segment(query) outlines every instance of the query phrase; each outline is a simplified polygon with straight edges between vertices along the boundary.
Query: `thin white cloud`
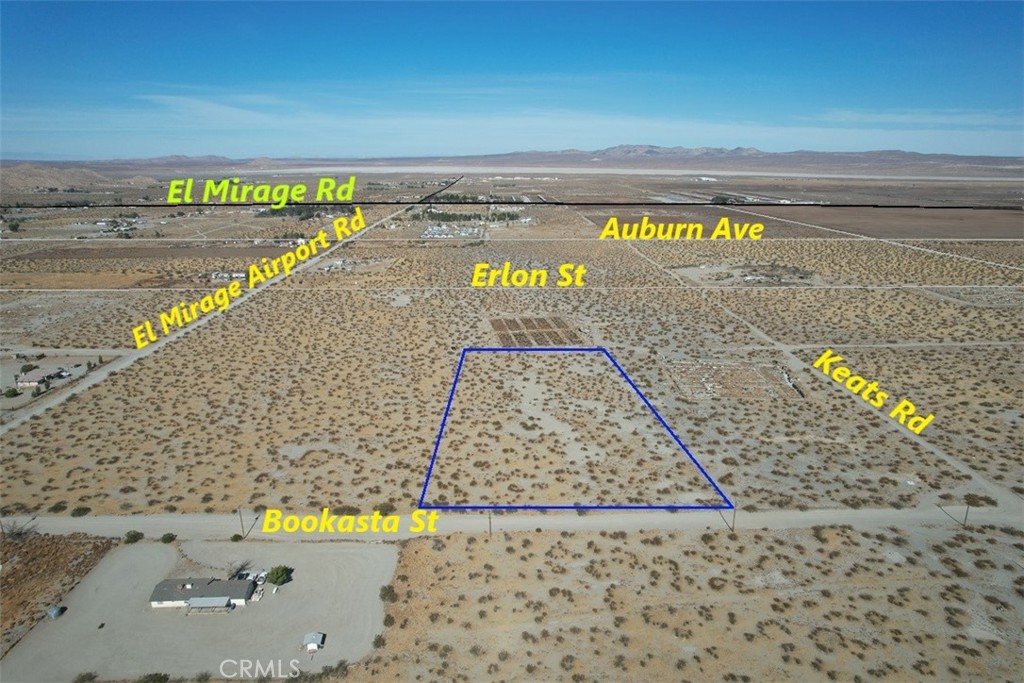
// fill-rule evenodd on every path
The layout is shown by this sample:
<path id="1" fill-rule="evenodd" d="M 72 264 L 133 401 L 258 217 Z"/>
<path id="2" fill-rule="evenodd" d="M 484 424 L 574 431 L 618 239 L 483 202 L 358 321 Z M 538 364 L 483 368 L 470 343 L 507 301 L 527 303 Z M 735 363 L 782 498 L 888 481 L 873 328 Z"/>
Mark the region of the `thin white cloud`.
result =
<path id="1" fill-rule="evenodd" d="M 170 95 L 140 95 L 139 99 L 157 105 L 158 109 L 155 115 L 163 117 L 173 117 L 190 122 L 200 128 L 207 122 L 222 123 L 229 122 L 233 125 L 248 127 L 273 125 L 277 119 L 274 114 L 252 108 L 247 108 L 199 98 Z"/>
<path id="2" fill-rule="evenodd" d="M 900 125 L 924 127 L 945 126 L 982 127 L 986 126 L 1023 128 L 1024 122 L 1020 114 L 1007 111 L 989 111 L 962 109 L 911 109 L 884 111 L 867 111 L 843 109 L 827 110 L 816 116 L 800 117 L 803 121 L 822 123 L 845 124 Z"/>

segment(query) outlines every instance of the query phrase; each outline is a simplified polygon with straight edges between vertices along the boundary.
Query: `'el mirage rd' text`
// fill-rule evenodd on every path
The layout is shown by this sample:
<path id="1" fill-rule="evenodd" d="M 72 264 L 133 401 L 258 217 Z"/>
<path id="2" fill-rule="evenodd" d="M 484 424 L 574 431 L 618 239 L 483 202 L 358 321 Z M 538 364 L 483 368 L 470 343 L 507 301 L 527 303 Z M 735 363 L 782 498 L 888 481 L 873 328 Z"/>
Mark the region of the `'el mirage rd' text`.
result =
<path id="1" fill-rule="evenodd" d="M 301 203 L 306 201 L 308 189 L 304 183 L 288 184 L 264 184 L 242 183 L 239 177 L 218 180 L 206 179 L 202 185 L 202 204 L 216 203 L 229 204 L 268 203 L 275 209 L 281 209 L 289 203 Z M 350 176 L 347 182 L 340 184 L 335 178 L 323 177 L 319 179 L 313 201 L 326 203 L 335 202 L 347 202 L 352 200 L 356 180 L 356 176 Z M 195 203 L 193 191 L 197 182 L 193 178 L 173 179 L 168 186 L 167 203 L 174 205 Z"/>

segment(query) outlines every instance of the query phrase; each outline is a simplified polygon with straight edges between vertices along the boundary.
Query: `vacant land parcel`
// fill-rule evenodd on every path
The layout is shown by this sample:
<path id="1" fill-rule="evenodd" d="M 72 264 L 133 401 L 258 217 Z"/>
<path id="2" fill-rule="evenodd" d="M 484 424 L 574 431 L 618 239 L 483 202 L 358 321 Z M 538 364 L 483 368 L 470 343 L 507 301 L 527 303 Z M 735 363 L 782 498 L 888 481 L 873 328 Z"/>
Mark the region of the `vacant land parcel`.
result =
<path id="1" fill-rule="evenodd" d="M 605 350 L 569 348 L 563 349 L 467 349 L 463 354 L 431 465 L 431 478 L 425 483 L 423 500 L 433 505 L 560 508 L 583 507 L 730 507 L 673 431 Z"/>

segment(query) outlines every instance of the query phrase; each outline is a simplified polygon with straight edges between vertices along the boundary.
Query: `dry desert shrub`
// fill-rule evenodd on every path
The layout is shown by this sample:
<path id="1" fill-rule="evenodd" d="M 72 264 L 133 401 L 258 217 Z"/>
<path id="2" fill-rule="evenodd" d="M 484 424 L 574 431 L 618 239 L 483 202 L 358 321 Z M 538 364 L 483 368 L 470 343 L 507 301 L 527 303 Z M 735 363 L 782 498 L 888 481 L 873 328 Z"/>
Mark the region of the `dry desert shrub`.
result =
<path id="1" fill-rule="evenodd" d="M 577 532 L 483 535 L 437 550 L 427 538 L 406 543 L 397 570 L 415 589 L 387 609 L 400 628 L 390 628 L 379 657 L 350 669 L 348 681 L 383 677 L 450 676 L 477 680 L 494 674 L 510 680 L 529 676 L 555 680 L 602 680 L 610 670 L 660 680 L 676 680 L 680 671 L 691 680 L 767 680 L 783 671 L 792 678 L 890 677 L 917 678 L 925 660 L 934 672 L 973 667 L 978 675 L 1005 678 L 1022 662 L 1015 645 L 1021 626 L 1021 597 L 1007 587 L 1014 567 L 985 566 L 963 580 L 930 553 L 928 540 L 948 541 L 947 551 L 960 557 L 990 557 L 1015 536 L 992 527 L 956 532 L 944 527 L 910 532 L 894 528 L 862 533 L 847 527 L 819 527 L 812 530 L 708 532 L 708 538 L 677 532 L 603 533 Z"/>

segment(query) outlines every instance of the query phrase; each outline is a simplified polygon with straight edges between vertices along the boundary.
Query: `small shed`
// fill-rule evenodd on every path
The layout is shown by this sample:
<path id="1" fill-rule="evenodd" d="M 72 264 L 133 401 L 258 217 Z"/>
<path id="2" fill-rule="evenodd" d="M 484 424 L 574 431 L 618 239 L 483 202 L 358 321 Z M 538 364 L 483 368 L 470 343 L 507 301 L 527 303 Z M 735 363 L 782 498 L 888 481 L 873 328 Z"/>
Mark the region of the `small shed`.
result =
<path id="1" fill-rule="evenodd" d="M 323 648 L 326 638 L 326 634 L 319 632 L 310 632 L 305 635 L 303 639 L 303 646 L 307 653 L 314 653 Z"/>

